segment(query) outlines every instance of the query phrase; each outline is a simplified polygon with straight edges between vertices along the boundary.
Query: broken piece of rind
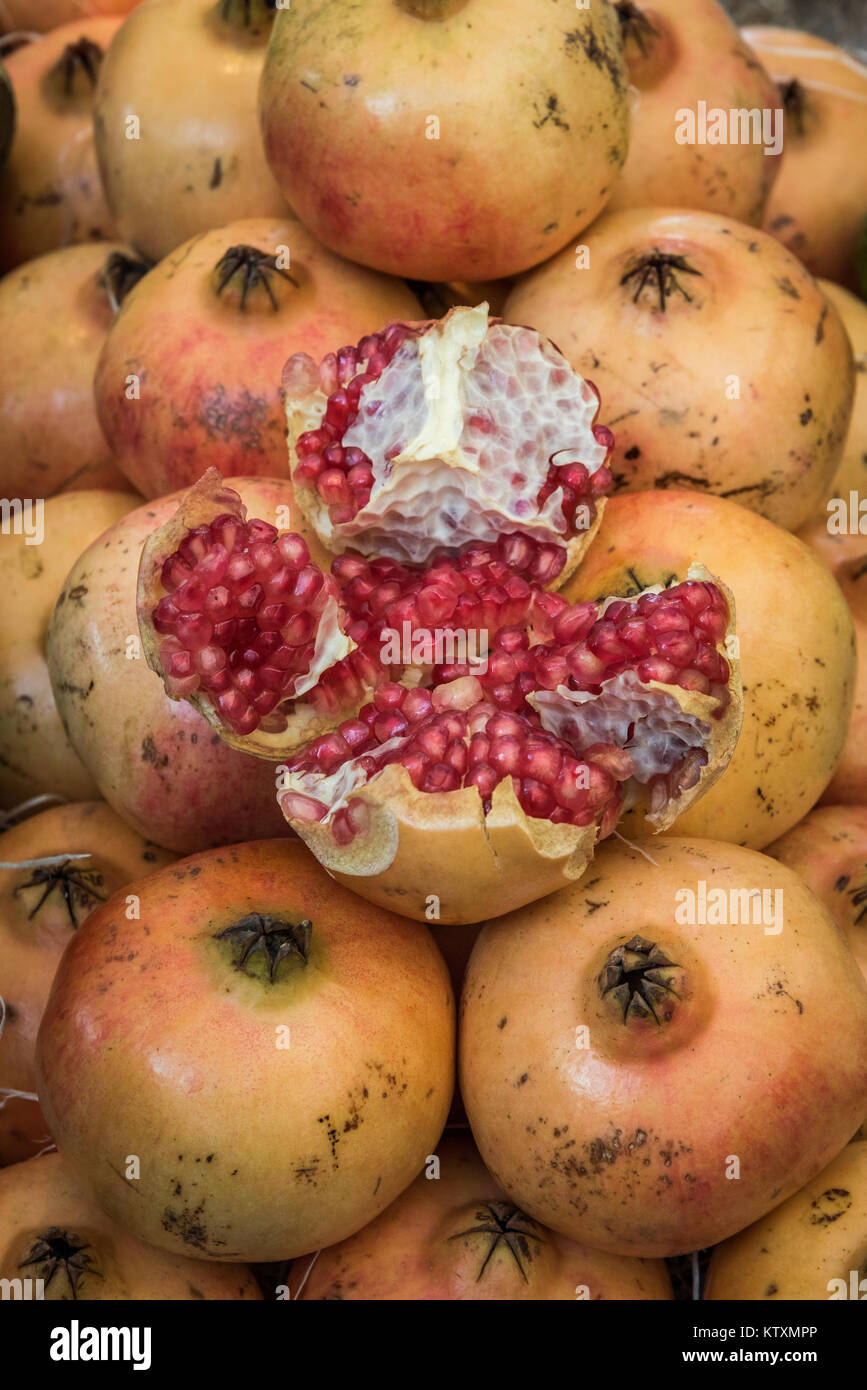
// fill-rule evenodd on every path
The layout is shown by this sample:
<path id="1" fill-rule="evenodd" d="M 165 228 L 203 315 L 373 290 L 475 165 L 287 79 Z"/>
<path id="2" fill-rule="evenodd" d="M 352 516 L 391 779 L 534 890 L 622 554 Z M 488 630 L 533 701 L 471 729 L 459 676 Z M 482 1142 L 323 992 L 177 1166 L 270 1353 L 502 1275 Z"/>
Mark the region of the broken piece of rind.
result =
<path id="1" fill-rule="evenodd" d="M 601 524 L 605 497 L 594 497 L 594 513 L 587 527 L 569 536 L 558 490 L 537 504 L 553 455 L 569 453 L 592 474 L 609 458 L 610 446 L 598 441 L 592 429 L 600 407 L 596 390 L 576 373 L 557 348 L 535 330 L 490 320 L 487 305 L 454 307 L 441 320 L 409 325 L 414 331 L 376 380 L 363 387 L 358 415 L 342 436 L 342 443 L 363 449 L 370 459 L 375 479 L 371 496 L 349 521 L 333 523 L 325 500 L 298 477 L 298 441 L 321 426 L 329 397 L 319 380 L 318 364 L 306 357 L 290 359 L 284 371 L 290 469 L 298 500 L 323 544 L 335 554 L 351 549 L 416 565 L 427 564 L 436 550 L 456 551 L 471 542 L 489 543 L 512 531 L 565 547 L 566 564 L 550 587 L 559 587 L 581 561 Z M 472 422 L 489 409 L 493 417 L 510 409 L 506 396 L 490 398 L 490 383 L 498 377 L 493 363 L 484 358 L 492 328 L 508 341 L 531 340 L 551 386 L 534 394 L 534 442 L 547 429 L 547 443 L 533 454 L 529 446 L 475 428 Z M 408 377 L 400 402 L 412 420 L 413 437 L 391 458 L 373 447 L 374 433 L 388 412 L 377 412 L 370 424 L 363 405 L 399 369 Z M 516 488 L 506 463 L 515 457 L 523 482 Z M 503 457 L 485 459 L 485 439 L 493 439 Z"/>
<path id="2" fill-rule="evenodd" d="M 324 570 L 325 583 L 315 602 L 317 625 L 314 658 L 306 674 L 298 679 L 286 712 L 285 726 L 273 733 L 261 726 L 251 734 L 237 734 L 224 722 L 208 692 L 200 689 L 188 691 L 177 687 L 166 675 L 160 659 L 160 640 L 153 623 L 154 608 L 164 592 L 161 581 L 162 566 L 196 527 L 209 524 L 217 517 L 228 513 L 244 523 L 248 511 L 238 492 L 225 485 L 217 468 L 210 468 L 184 495 L 174 515 L 149 537 L 143 548 L 138 571 L 137 608 L 140 633 L 147 666 L 161 678 L 171 699 L 191 702 L 228 745 L 258 757 L 279 759 L 301 748 L 355 712 L 368 693 L 353 707 L 332 715 L 320 715 L 302 699 L 304 694 L 316 685 L 322 674 L 356 647 L 343 630 L 343 616 L 334 579 Z"/>
<path id="3" fill-rule="evenodd" d="M 583 874 L 592 859 L 599 828 L 596 823 L 581 827 L 528 817 L 517 800 L 510 777 L 495 786 L 487 817 L 475 786 L 434 794 L 417 791 L 404 767 L 394 762 L 353 793 L 370 809 L 369 825 L 347 846 L 336 845 L 329 823 L 287 820 L 332 877 L 367 900 L 418 921 L 457 925 L 501 915 L 569 884 Z M 288 792 L 277 792 L 281 809 Z"/>
<path id="4" fill-rule="evenodd" d="M 715 696 L 656 681 L 636 682 L 643 692 L 659 691 L 661 721 L 670 713 L 672 723 L 679 720 L 693 729 L 692 747 L 704 749 L 708 756 L 693 785 L 682 789 L 658 810 L 649 809 L 645 784 L 632 777 L 624 786 L 624 812 L 634 808 L 641 812 L 653 833 L 663 833 L 720 778 L 731 758 L 743 724 L 743 690 L 736 641 L 736 619 L 734 595 L 730 589 L 701 563 L 693 562 L 688 568 L 686 580 L 713 583 L 727 599 L 729 617 L 726 639 L 716 645 L 729 666 L 728 692 L 729 701 L 721 717 L 713 714 L 718 702 Z M 570 737 L 568 711 L 570 705 L 574 709 L 589 698 L 584 694 L 559 687 L 555 692 L 542 691 L 528 697 L 528 702 L 538 711 L 544 728 L 569 742 L 574 742 L 574 734 Z M 614 596 L 600 604 L 600 617 L 611 603 L 624 601 Z M 642 593 L 663 593 L 663 585 L 647 588 Z M 603 692 L 622 679 L 618 677 L 603 683 Z"/>

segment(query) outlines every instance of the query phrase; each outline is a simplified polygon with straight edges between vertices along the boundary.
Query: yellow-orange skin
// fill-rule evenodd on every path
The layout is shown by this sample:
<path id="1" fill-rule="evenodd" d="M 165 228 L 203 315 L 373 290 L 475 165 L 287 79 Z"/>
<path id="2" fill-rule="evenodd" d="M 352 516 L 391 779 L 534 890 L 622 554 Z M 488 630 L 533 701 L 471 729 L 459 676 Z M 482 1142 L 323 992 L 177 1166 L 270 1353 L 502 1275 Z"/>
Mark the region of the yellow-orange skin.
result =
<path id="1" fill-rule="evenodd" d="M 141 500 L 129 492 L 93 491 L 70 492 L 48 500 L 44 509 L 44 543 L 30 546 L 24 534 L 5 536 L 0 551 L 0 703 L 0 806 L 9 809 L 39 794 L 51 794 L 75 801 L 97 795 L 96 783 L 72 747 L 56 708 L 45 657 L 45 641 L 52 612 L 67 573 L 83 549 L 133 508 Z"/>
<path id="2" fill-rule="evenodd" d="M 823 293 L 836 307 L 850 340 L 855 360 L 855 393 L 853 409 L 843 457 L 828 490 L 828 497 L 848 499 L 850 490 L 856 490 L 862 497 L 867 491 L 867 305 L 863 300 L 842 287 L 822 279 L 819 283 Z M 819 514 L 826 518 L 827 512 L 824 502 Z"/>
<path id="3" fill-rule="evenodd" d="M 127 921 L 122 894 L 92 914 L 64 955 L 45 1013 L 37 1047 L 38 1092 L 56 1143 L 110 1216 L 149 1243 L 204 1259 L 269 1261 L 288 1258 L 343 1239 L 374 1218 L 413 1180 L 441 1134 L 452 1094 L 454 1005 L 446 967 L 426 930 L 361 902 L 332 881 L 298 842 L 266 841 L 228 847 L 184 860 L 134 886 L 140 900 L 140 920 Z M 252 913 L 313 924 L 308 959 L 282 963 L 272 983 L 260 954 L 243 971 L 238 946 L 214 937 Z M 127 1152 L 141 1156 L 141 1179 L 125 1182 L 122 1170 Z"/>
<path id="4" fill-rule="evenodd" d="M 532 326 L 556 342 L 575 369 L 598 386 L 602 403 L 600 421 L 613 429 L 616 443 L 610 459 L 616 492 L 685 487 L 729 497 L 791 530 L 815 516 L 843 455 L 854 395 L 854 365 L 847 335 L 839 316 L 798 260 L 770 236 L 713 213 L 676 211 L 666 208 L 643 208 L 605 215 L 582 240 L 589 250 L 589 265 L 577 266 L 573 247 L 520 280 L 503 308 L 506 321 Z M 672 271 L 681 290 L 668 292 L 663 313 L 655 277 L 642 289 L 640 277 L 623 281 L 641 257 L 657 252 L 682 257 L 695 273 Z"/>
<path id="5" fill-rule="evenodd" d="M 353 265 L 323 248 L 297 219 L 250 218 L 201 233 L 167 256 L 129 295 L 105 343 L 96 371 L 95 398 L 103 430 L 124 473 L 145 497 L 157 497 L 194 482 L 211 465 L 227 476 L 236 473 L 288 477 L 289 463 L 281 374 L 286 359 L 305 351 L 315 360 L 395 320 L 423 318 L 422 308 L 405 283 Z M 293 284 L 275 273 L 270 277 L 277 313 L 261 285 L 250 292 L 242 311 L 237 278 L 218 295 L 217 265 L 230 247 L 252 245 L 272 257 L 287 246 Z M 140 377 L 141 391 L 138 399 L 126 398 L 128 376 Z"/>
<path id="6" fill-rule="evenodd" d="M 251 25 L 222 23 L 218 0 L 152 0 L 129 15 L 102 64 L 94 115 L 96 150 L 108 204 L 115 216 L 119 234 L 154 261 L 161 259 L 195 234 L 245 217 L 285 217 L 287 208 L 266 163 L 256 116 L 256 95 L 271 19 L 261 0 L 253 0 Z M 140 120 L 140 139 L 127 139 L 127 121 L 134 116 Z"/>
<path id="7" fill-rule="evenodd" d="M 857 655 L 854 702 L 844 746 L 833 775 L 820 798 L 823 804 L 867 804 L 867 536 L 860 534 L 829 534 L 826 519 L 803 529 L 799 535 L 830 571 L 841 590 L 850 612 L 855 632 Z"/>
<path id="8" fill-rule="evenodd" d="M 763 1215 L 811 1179 L 847 1141 L 862 1118 L 867 1082 L 867 989 L 853 956 L 827 911 L 792 870 L 740 847 L 705 840 L 642 841 L 641 850 L 610 842 L 601 848 L 587 877 L 566 891 L 485 926 L 475 946 L 464 983 L 459 1027 L 461 1088 L 474 1137 L 491 1174 L 524 1211 L 562 1234 L 612 1252 L 649 1257 L 687 1252 L 720 1241 Z M 637 935 L 656 943 L 675 965 L 669 1018 L 625 1021 L 616 1000 L 602 994 L 598 978 L 612 950 Z M 678 891 L 697 892 L 702 879 L 710 890 L 783 890 L 783 931 L 768 935 L 762 925 L 677 925 Z M 730 1181 L 732 1155 L 739 1160 L 739 1179 Z"/>
<path id="9" fill-rule="evenodd" d="M 139 832 L 174 852 L 186 853 L 243 839 L 289 833 L 276 801 L 274 765 L 227 747 L 190 703 L 169 701 L 159 677 L 148 669 L 140 643 L 136 605 L 139 560 L 145 539 L 172 516 L 180 501 L 178 494 L 138 507 L 81 555 L 66 579 L 49 627 L 46 652 L 57 707 L 73 748 L 92 775 L 102 796 Z M 282 526 L 304 533 L 315 561 L 318 551 L 296 508 L 289 480 L 255 478 L 227 480 L 247 502 L 250 516 L 277 523 L 279 507 Z"/>
<path id="10" fill-rule="evenodd" d="M 671 1300 L 671 1282 L 663 1262 L 628 1259 L 574 1243 L 522 1215 L 511 1220 L 528 1234 L 513 1255 L 505 1242 L 483 1233 L 463 1234 L 475 1227 L 493 1224 L 488 1202 L 511 1204 L 483 1165 L 470 1136 L 445 1136 L 435 1148 L 441 1166 L 436 1177 L 428 1177 L 432 1165 L 377 1219 L 348 1240 L 320 1252 L 311 1268 L 307 1258 L 294 1263 L 288 1287 L 303 1301 L 326 1299 L 381 1301 L 480 1301 Z"/>
<path id="11" fill-rule="evenodd" d="M 710 1300 L 758 1301 L 787 1300 L 815 1301 L 852 1296 L 851 1271 L 856 1271 L 860 1290 L 855 1296 L 862 1302 L 867 1296 L 865 1261 L 867 1257 L 867 1141 L 849 1144 L 820 1174 L 769 1215 L 717 1247 L 712 1254 L 703 1298 Z M 832 1282 L 843 1280 L 845 1295 Z"/>
<path id="12" fill-rule="evenodd" d="M 103 1214 L 60 1154 L 51 1154 L 12 1166 L 0 1173 L 0 1279 L 45 1278 L 44 1299 L 55 1301 L 110 1301 L 261 1300 L 262 1296 L 253 1274 L 245 1265 L 221 1266 L 154 1249 L 138 1240 Z M 91 1265 L 74 1287 L 62 1264 L 53 1273 L 43 1265 L 21 1265 L 30 1259 L 34 1243 L 53 1229 L 85 1243 Z"/>
<path id="13" fill-rule="evenodd" d="M 675 833 L 742 843 L 759 850 L 793 826 L 805 815 L 827 786 L 843 749 L 855 692 L 855 636 L 849 610 L 837 584 L 801 540 L 733 502 L 680 491 L 620 495 L 609 500 L 599 533 L 581 567 L 561 591 L 571 603 L 607 594 L 630 594 L 674 575 L 684 579 L 689 561 L 699 557 L 734 593 L 744 698 L 744 724 L 731 761 L 717 783 L 678 819 Z M 638 831 L 630 813 L 620 825 L 626 836 Z"/>
<path id="14" fill-rule="evenodd" d="M 0 32 L 9 32 L 17 30 L 45 32 L 61 25 L 87 18 L 106 15 L 125 15 L 142 0 L 0 0 Z"/>
<path id="15" fill-rule="evenodd" d="M 867 168 L 861 154 L 867 144 L 867 68 L 839 47 L 812 34 L 792 29 L 759 26 L 742 30 L 742 35 L 778 85 L 796 79 L 806 92 L 803 134 L 792 117 L 784 120 L 785 157 L 765 210 L 762 226 L 798 256 L 813 274 L 857 289 L 856 254 L 867 211 Z"/>
<path id="16" fill-rule="evenodd" d="M 54 856 L 89 854 L 71 867 L 85 876 L 83 889 L 70 888 L 74 921 L 58 884 L 46 895 L 45 884 L 33 883 L 34 869 L 4 870 L 0 874 L 0 996 L 5 1004 L 5 1019 L 0 1035 L 0 1087 L 33 1094 L 36 1087 L 35 1062 L 36 1035 L 59 958 L 89 910 L 133 880 L 138 880 L 173 861 L 173 856 L 146 841 L 123 822 L 105 803 L 93 801 L 50 808 L 0 835 L 0 860 L 15 863 Z M 31 1157 L 51 1142 L 46 1122 L 36 1101 L 0 1097 L 0 1166 Z"/>
<path id="17" fill-rule="evenodd" d="M 105 52 L 122 20 L 110 17 L 66 24 L 9 55 L 4 61 L 16 98 L 16 126 L 8 163 L 0 179 L 0 271 L 6 271 L 34 257 L 68 245 L 112 238 L 117 233 L 104 196 L 93 143 L 93 117 L 95 87 L 79 66 L 71 93 L 66 94 L 63 74 L 53 71 L 67 46 L 85 37 Z"/>
<path id="18" fill-rule="evenodd" d="M 113 319 L 111 304 L 99 280 L 111 251 L 129 251 L 114 242 L 68 247 L 29 261 L 0 280 L 0 436 L 0 493 L 7 498 L 48 498 L 61 491 L 96 488 L 125 488 L 127 481 L 112 460 L 111 451 L 100 429 L 93 398 L 93 375 L 101 347 Z"/>
<path id="19" fill-rule="evenodd" d="M 609 210 L 672 205 L 706 210 L 759 226 L 765 203 L 782 162 L 781 155 L 765 155 L 762 143 L 678 144 L 675 135 L 681 123 L 677 113 L 685 109 L 696 111 L 698 99 L 706 102 L 708 110 L 740 108 L 774 109 L 779 103 L 775 86 L 742 39 L 723 7 L 714 0 L 652 0 L 652 4 L 638 6 L 657 34 L 644 36 L 643 50 L 631 37 L 624 46 L 630 81 L 635 91 L 629 154 L 610 201 Z"/>
<path id="20" fill-rule="evenodd" d="M 867 980 L 867 923 L 863 906 L 867 891 L 867 806 L 855 805 L 840 806 L 824 805 L 815 809 L 785 835 L 768 847 L 767 853 L 799 874 L 828 909 L 843 932 L 864 975 Z"/>
<path id="21" fill-rule="evenodd" d="M 570 0 L 550 0 L 543 6 L 528 6 L 525 0 L 409 0 L 366 0 L 348 9 L 329 0 L 306 0 L 302 25 L 290 11 L 277 12 L 260 85 L 260 113 L 267 158 L 289 203 L 325 244 L 363 264 L 416 279 L 435 281 L 499 279 L 545 260 L 593 221 L 610 196 L 628 148 L 629 120 L 626 76 L 615 13 L 607 0 L 580 9 Z"/>

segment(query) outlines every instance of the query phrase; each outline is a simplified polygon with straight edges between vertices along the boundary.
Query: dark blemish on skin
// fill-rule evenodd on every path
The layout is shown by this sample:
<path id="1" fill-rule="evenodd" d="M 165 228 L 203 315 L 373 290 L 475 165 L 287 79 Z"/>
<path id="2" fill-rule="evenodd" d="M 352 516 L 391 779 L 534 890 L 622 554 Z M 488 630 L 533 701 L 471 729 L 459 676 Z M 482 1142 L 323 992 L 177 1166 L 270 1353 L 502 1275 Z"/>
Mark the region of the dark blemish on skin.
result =
<path id="1" fill-rule="evenodd" d="M 569 124 L 562 119 L 559 112 L 559 104 L 558 97 L 554 94 L 550 94 L 547 98 L 545 105 L 545 115 L 533 121 L 534 127 L 538 129 L 550 122 L 558 127 L 567 131 L 570 129 Z"/>
<path id="2" fill-rule="evenodd" d="M 220 157 L 216 157 L 209 186 L 211 190 L 218 188 L 221 185 L 223 176 L 222 171 L 222 165 Z"/>
<path id="3" fill-rule="evenodd" d="M 810 1204 L 812 1214 L 810 1220 L 811 1224 L 827 1226 L 841 1217 L 852 1205 L 851 1193 L 847 1189 L 839 1188 L 829 1188 Z M 832 1210 L 822 1210 L 820 1203 L 826 1203 Z M 839 1209 L 833 1211 L 834 1206 Z"/>
<path id="4" fill-rule="evenodd" d="M 558 227 L 558 223 L 552 222 L 545 226 L 542 230 L 544 234 L 549 234 L 556 231 Z"/>
<path id="5" fill-rule="evenodd" d="M 640 448 L 636 445 L 627 450 L 624 455 L 625 459 L 632 460 L 639 458 L 641 454 Z"/>
<path id="6" fill-rule="evenodd" d="M 800 414 L 799 418 L 801 426 L 806 426 L 813 417 L 813 413 L 811 409 L 807 408 Z"/>
<path id="7" fill-rule="evenodd" d="M 246 388 L 233 398 L 229 397 L 225 387 L 221 384 L 202 396 L 197 421 L 211 438 L 234 437 L 245 450 L 262 452 L 261 432 L 267 422 L 268 404 L 267 398 L 254 396 Z"/>
<path id="8" fill-rule="evenodd" d="M 823 341 L 824 335 L 824 325 L 828 310 L 828 306 L 824 305 L 821 312 L 817 325 L 814 337 L 815 344 L 818 345 Z"/>
<path id="9" fill-rule="evenodd" d="M 516 1087 L 522 1085 L 526 1083 L 528 1079 L 528 1073 L 525 1073 L 520 1076 L 519 1080 L 515 1083 Z"/>
<path id="10" fill-rule="evenodd" d="M 836 881 L 834 885 L 834 891 L 841 892 L 845 889 L 850 881 L 850 876 L 846 875 L 841 875 Z"/>
<path id="11" fill-rule="evenodd" d="M 343 78 L 344 85 L 351 87 L 355 87 L 360 83 L 361 79 L 360 75 L 356 74 L 351 75 L 345 75 Z"/>
<path id="12" fill-rule="evenodd" d="M 787 296 L 799 301 L 801 297 L 793 283 L 786 275 L 782 277 L 775 278 L 775 282 L 780 290 Z"/>
<path id="13" fill-rule="evenodd" d="M 159 755 L 153 737 L 149 735 L 142 741 L 141 750 L 141 758 L 143 762 L 151 764 L 154 768 L 165 768 L 168 764 L 169 760 L 167 755 Z"/>
<path id="14" fill-rule="evenodd" d="M 597 910 L 607 905 L 607 901 L 593 901 L 588 899 L 584 899 L 587 909 L 587 915 L 592 915 Z"/>
<path id="15" fill-rule="evenodd" d="M 507 1018 L 508 1017 L 504 1016 L 497 1025 L 498 1029 L 503 1029 L 507 1022 Z"/>
<path id="16" fill-rule="evenodd" d="M 778 1291 L 778 1287 L 775 1283 L 771 1283 L 766 1288 L 764 1296 L 767 1297 L 771 1297 L 775 1295 Z"/>
<path id="17" fill-rule="evenodd" d="M 188 1283 L 188 1290 L 192 1298 L 200 1300 L 204 1300 L 205 1296 L 200 1290 L 191 1284 Z"/>
<path id="18" fill-rule="evenodd" d="M 377 1194 L 381 1184 L 381 1176 L 379 1176 L 376 1183 L 375 1187 L 373 1191 L 373 1195 Z"/>
<path id="19" fill-rule="evenodd" d="M 315 87 L 303 80 L 301 80 L 300 85 L 316 95 L 318 91 Z"/>

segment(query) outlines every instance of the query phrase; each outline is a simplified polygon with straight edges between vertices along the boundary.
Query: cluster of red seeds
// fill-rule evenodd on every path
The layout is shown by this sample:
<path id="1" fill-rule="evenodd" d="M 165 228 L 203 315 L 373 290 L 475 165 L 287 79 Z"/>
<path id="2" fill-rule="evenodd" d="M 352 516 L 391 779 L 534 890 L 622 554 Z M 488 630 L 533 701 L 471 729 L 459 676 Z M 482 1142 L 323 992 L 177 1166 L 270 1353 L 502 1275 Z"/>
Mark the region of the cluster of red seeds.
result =
<path id="1" fill-rule="evenodd" d="M 365 385 L 377 379 L 405 340 L 416 331 L 403 324 L 395 323 L 382 331 L 362 338 L 356 347 L 348 346 L 326 356 L 319 367 L 321 385 L 328 397 L 324 416 L 317 429 L 303 433 L 296 446 L 299 463 L 295 473 L 296 483 L 316 490 L 328 506 L 330 519 L 336 525 L 350 521 L 369 500 L 374 479 L 370 459 L 359 448 L 343 448 L 341 442 L 346 431 L 357 416 L 361 391 Z"/>
<path id="2" fill-rule="evenodd" d="M 498 709 L 490 700 L 479 700 L 467 710 L 437 708 L 429 689 L 408 690 L 389 681 L 380 686 L 356 718 L 342 722 L 335 731 L 316 740 L 289 765 L 294 771 L 330 774 L 352 758 L 368 779 L 394 761 L 405 767 L 416 789 L 430 793 L 453 791 L 463 786 L 476 786 L 487 813 L 495 785 L 511 776 L 518 801 L 529 816 L 585 827 L 602 817 L 616 818 L 620 810 L 618 783 L 631 775 L 630 757 L 612 745 L 598 744 L 577 757 L 566 743 L 542 729 L 535 716 L 521 716 Z M 313 797 L 293 796 L 291 812 L 301 819 L 322 819 L 328 809 Z M 337 813 L 332 828 L 339 843 L 347 843 L 357 831 L 351 806 Z M 392 748 L 382 748 L 396 738 L 401 742 Z"/>

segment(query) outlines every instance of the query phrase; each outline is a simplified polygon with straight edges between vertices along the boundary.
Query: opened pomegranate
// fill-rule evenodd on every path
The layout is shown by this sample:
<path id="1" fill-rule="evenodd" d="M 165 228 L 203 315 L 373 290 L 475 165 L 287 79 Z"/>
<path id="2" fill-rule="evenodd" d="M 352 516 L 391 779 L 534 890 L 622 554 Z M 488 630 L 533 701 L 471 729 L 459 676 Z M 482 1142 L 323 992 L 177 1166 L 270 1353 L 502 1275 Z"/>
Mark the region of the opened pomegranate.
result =
<path id="1" fill-rule="evenodd" d="M 107 199 L 115 217 L 119 234 L 152 260 L 159 260 L 194 235 L 244 217 L 285 217 L 287 208 L 265 161 L 256 115 L 256 92 L 273 14 L 273 0 L 152 0 L 133 11 L 111 45 L 100 75 L 94 119 L 96 149 Z"/>
<path id="2" fill-rule="evenodd" d="M 68 247 L 28 262 L 0 280 L 0 481 L 3 497 L 33 500 L 76 489 L 127 488 L 127 481 L 116 465 L 99 425 L 93 398 L 93 374 L 105 336 L 113 320 L 117 303 L 144 267 L 119 245 L 101 242 L 93 245 Z"/>
<path id="3" fill-rule="evenodd" d="M 154 842 L 183 854 L 212 845 L 285 833 L 285 823 L 275 802 L 273 770 L 266 764 L 227 747 L 189 704 L 169 701 L 158 679 L 148 669 L 139 643 L 136 612 L 136 580 L 142 546 L 149 536 L 169 519 L 181 499 L 176 495 L 142 506 L 123 518 L 78 557 L 64 583 L 47 633 L 46 652 L 57 708 L 73 748 L 94 779 L 101 794 L 125 820 Z M 256 511 L 286 516 L 294 530 L 304 526 L 288 480 L 232 480 Z"/>
<path id="4" fill-rule="evenodd" d="M 101 425 L 121 468 L 144 497 L 160 496 L 194 482 L 209 465 L 225 473 L 287 476 L 288 465 L 281 371 L 288 354 L 303 351 L 320 358 L 335 341 L 357 340 L 372 325 L 394 317 L 420 318 L 422 311 L 413 294 L 400 282 L 347 263 L 320 246 L 297 220 L 245 219 L 198 235 L 165 258 L 127 300 L 104 344 L 95 377 L 95 394 Z"/>
<path id="5" fill-rule="evenodd" d="M 453 1088 L 454 1006 L 446 968 L 428 932 L 356 898 L 331 880 L 298 842 L 268 841 L 229 847 L 184 860 L 134 885 L 141 918 L 129 921 L 122 893 L 97 909 L 75 935 L 63 957 L 40 1029 L 37 1052 L 39 1096 L 59 1148 L 109 1216 L 149 1243 L 206 1260 L 279 1260 L 343 1240 L 378 1215 L 417 1175 L 441 1134 Z M 134 1182 L 123 1173 L 128 1153 L 140 1157 L 140 1174 Z"/>
<path id="6" fill-rule="evenodd" d="M 652 1257 L 702 1249 L 755 1221 L 814 1178 L 847 1141 L 863 1117 L 867 1077 L 867 990 L 856 962 L 829 913 L 795 873 L 750 849 L 709 841 L 673 839 L 603 845 L 586 877 L 562 892 L 484 927 L 467 968 L 459 1024 L 461 1089 L 474 1137 L 493 1178 L 523 1211 L 561 1234 L 614 1253 Z"/>
<path id="7" fill-rule="evenodd" d="M 825 1169 L 768 1216 L 718 1246 L 712 1254 L 703 1297 L 712 1301 L 835 1300 L 866 1300 L 867 1291 L 867 1142 L 849 1143 Z"/>
<path id="8" fill-rule="evenodd" d="M 171 862 L 172 856 L 141 838 L 100 801 L 50 808 L 0 835 L 0 1019 L 0 1166 L 34 1156 L 53 1143 L 36 1097 L 35 1052 L 36 1035 L 60 955 L 91 910 L 133 880 L 138 880 Z"/>
<path id="9" fill-rule="evenodd" d="M 800 537 L 829 570 L 844 597 L 853 624 L 856 648 L 856 668 L 854 678 L 854 700 L 842 751 L 821 796 L 822 804 L 834 805 L 839 803 L 867 805 L 867 539 L 857 531 L 837 533 L 829 531 L 830 520 L 824 519 L 801 530 Z M 843 496 L 848 509 L 849 499 L 845 492 Z"/>
<path id="10" fill-rule="evenodd" d="M 844 933 L 864 975 L 867 980 L 867 805 L 824 805 L 814 809 L 795 827 L 768 847 L 767 853 L 799 874 L 831 913 Z"/>
<path id="11" fill-rule="evenodd" d="M 809 811 L 830 779 L 843 748 L 852 707 L 856 668 L 853 625 L 842 593 L 824 567 L 796 537 L 730 501 L 693 492 L 641 492 L 609 499 L 599 533 L 584 561 L 562 592 L 575 605 L 609 594 L 630 600 L 648 586 L 685 580 L 691 560 L 697 555 L 732 587 L 737 611 L 737 637 L 744 682 L 744 728 L 726 772 L 707 796 L 687 810 L 676 833 L 718 838 L 760 849 L 792 827 Z"/>
<path id="12" fill-rule="evenodd" d="M 717 215 L 643 208 L 603 217 L 585 238 L 590 265 L 578 269 L 571 249 L 518 283 L 503 309 L 506 321 L 531 325 L 556 341 L 576 370 L 593 377 L 602 395 L 605 419 L 617 435 L 611 462 L 615 491 L 688 487 L 729 497 L 792 530 L 813 517 L 842 458 L 852 409 L 854 376 L 851 348 L 839 316 L 798 260 L 767 235 Z M 768 363 L 787 362 L 786 372 L 769 372 Z"/>
<path id="13" fill-rule="evenodd" d="M 627 82 L 614 9 L 606 0 L 579 7 L 570 0 L 549 0 L 542 8 L 531 0 L 371 0 L 356 14 L 325 0 L 308 0 L 301 15 L 289 6 L 277 12 L 260 87 L 260 112 L 268 162 L 286 198 L 313 232 L 336 251 L 381 270 L 430 281 L 499 279 L 545 260 L 593 221 L 611 194 L 628 146 Z"/>
<path id="14" fill-rule="evenodd" d="M 0 0 L 0 31 L 37 31 L 44 32 L 70 22 L 102 15 L 125 15 L 142 0 Z"/>
<path id="15" fill-rule="evenodd" d="M 629 154 L 610 198 L 609 209 L 661 206 L 701 209 L 760 226 L 767 197 L 782 162 L 783 132 L 776 87 L 717 0 L 651 0 L 648 4 L 627 0 L 615 0 L 629 80 L 635 93 Z M 709 133 L 699 115 L 702 109 L 714 128 Z M 773 118 L 774 126 L 762 128 L 763 114 Z M 739 114 L 732 123 L 731 111 L 749 113 L 744 121 Z"/>
<path id="16" fill-rule="evenodd" d="M 416 1181 L 372 1223 L 347 1240 L 293 1265 L 289 1287 L 292 1297 L 302 1300 L 433 1301 L 470 1301 L 669 1300 L 672 1296 L 668 1274 L 663 1261 L 626 1259 L 573 1243 L 533 1220 L 511 1201 L 487 1172 L 469 1136 L 444 1136 Z"/>
<path id="17" fill-rule="evenodd" d="M 97 795 L 96 783 L 72 747 L 56 707 L 46 662 L 45 641 L 52 612 L 68 572 L 82 550 L 133 508 L 139 500 L 132 494 L 103 491 L 72 492 L 49 500 L 44 505 L 42 544 L 31 543 L 37 538 L 24 532 L 4 537 L 0 554 L 0 679 L 0 807 L 10 809 L 40 794 L 80 801 Z"/>
<path id="18" fill-rule="evenodd" d="M 765 211 L 763 227 L 796 254 L 812 273 L 856 289 L 858 245 L 867 206 L 867 169 L 859 154 L 867 142 L 867 67 L 847 51 L 813 34 L 794 29 L 759 26 L 743 30 L 743 36 L 779 86 L 778 104 L 784 109 L 785 158 Z"/>
<path id="19" fill-rule="evenodd" d="M 252 1272 L 245 1265 L 223 1266 L 207 1264 L 186 1254 L 169 1253 L 144 1243 L 107 1217 L 59 1153 L 12 1166 L 0 1174 L 0 1280 L 43 1280 L 41 1298 L 52 1301 L 137 1300 L 261 1300 L 261 1293 Z"/>
<path id="20" fill-rule="evenodd" d="M 32 258 L 70 244 L 113 238 L 116 229 L 104 198 L 94 149 L 92 121 L 97 79 L 105 51 L 121 21 L 117 17 L 65 24 L 41 39 L 18 49 L 5 59 L 16 101 L 16 125 L 9 161 L 0 181 L 0 269 L 5 271 Z"/>

